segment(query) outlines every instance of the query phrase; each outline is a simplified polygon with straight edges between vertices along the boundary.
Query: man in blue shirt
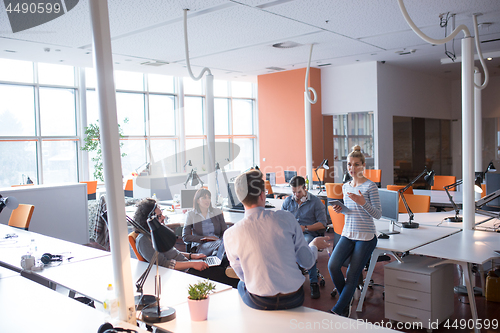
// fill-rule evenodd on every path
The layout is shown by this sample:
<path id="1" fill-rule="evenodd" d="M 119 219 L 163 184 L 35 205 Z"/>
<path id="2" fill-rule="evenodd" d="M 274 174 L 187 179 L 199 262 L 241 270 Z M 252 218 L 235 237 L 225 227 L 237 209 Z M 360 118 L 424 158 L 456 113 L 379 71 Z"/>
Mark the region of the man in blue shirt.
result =
<path id="1" fill-rule="evenodd" d="M 327 224 L 325 209 L 325 207 L 321 200 L 315 196 L 309 193 L 305 185 L 305 179 L 300 176 L 295 176 L 290 181 L 290 185 L 292 189 L 293 195 L 286 198 L 281 208 L 283 210 L 291 212 L 295 217 L 301 228 L 307 243 L 309 243 L 315 238 L 323 234 Z M 311 292 L 311 298 L 316 299 L 320 297 L 317 268 L 315 263 L 314 266 L 308 271 L 309 275 Z"/>

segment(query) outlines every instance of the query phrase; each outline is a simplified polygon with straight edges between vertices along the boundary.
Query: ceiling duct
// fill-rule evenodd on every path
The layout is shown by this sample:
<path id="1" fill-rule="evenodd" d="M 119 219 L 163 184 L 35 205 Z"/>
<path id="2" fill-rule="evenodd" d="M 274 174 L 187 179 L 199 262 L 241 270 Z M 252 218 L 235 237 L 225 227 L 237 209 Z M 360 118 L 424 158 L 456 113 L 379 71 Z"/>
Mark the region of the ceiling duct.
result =
<path id="1" fill-rule="evenodd" d="M 285 69 L 286 68 L 274 67 L 266 67 L 266 69 L 276 71 L 284 71 Z"/>

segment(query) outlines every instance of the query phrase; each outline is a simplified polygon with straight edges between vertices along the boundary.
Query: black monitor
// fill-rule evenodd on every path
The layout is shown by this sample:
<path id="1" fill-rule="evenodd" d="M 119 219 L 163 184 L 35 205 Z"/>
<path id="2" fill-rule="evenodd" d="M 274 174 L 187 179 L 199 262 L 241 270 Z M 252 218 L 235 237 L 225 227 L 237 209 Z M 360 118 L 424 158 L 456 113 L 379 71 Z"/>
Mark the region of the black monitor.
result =
<path id="1" fill-rule="evenodd" d="M 229 182 L 227 186 L 228 186 L 228 207 L 232 209 L 240 209 L 238 210 L 244 209 L 243 205 L 239 200 L 236 194 L 235 189 L 234 182 Z"/>
<path id="2" fill-rule="evenodd" d="M 489 172 L 485 174 L 486 192 L 486 196 L 488 196 L 493 193 L 499 190 L 500 190 L 500 173 L 495 173 Z M 496 210 L 498 210 L 494 208 L 499 208 L 500 206 L 500 198 L 498 197 L 492 200 L 488 201 L 486 206 L 491 207 Z"/>
<path id="3" fill-rule="evenodd" d="M 181 209 L 186 209 L 193 208 L 194 199 L 195 195 L 198 190 L 194 189 L 181 189 L 181 196 L 180 205 Z"/>
<path id="4" fill-rule="evenodd" d="M 285 170 L 284 172 L 285 182 L 288 183 L 289 183 L 291 179 L 295 176 L 297 176 L 297 171 L 289 171 Z"/>
<path id="5" fill-rule="evenodd" d="M 382 214 L 382 219 L 390 220 L 392 224 L 393 223 L 397 223 L 399 215 L 399 191 L 394 191 L 383 189 L 378 189 L 381 204 Z M 393 231 L 385 230 L 387 231 L 380 231 L 387 234 L 398 233 Z"/>

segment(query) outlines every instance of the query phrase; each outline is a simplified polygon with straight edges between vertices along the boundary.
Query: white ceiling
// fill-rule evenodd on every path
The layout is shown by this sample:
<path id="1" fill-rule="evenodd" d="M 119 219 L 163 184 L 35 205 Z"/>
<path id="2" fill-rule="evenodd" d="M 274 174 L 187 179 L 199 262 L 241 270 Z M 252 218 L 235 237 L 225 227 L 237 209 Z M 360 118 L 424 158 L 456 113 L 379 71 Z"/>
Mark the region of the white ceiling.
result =
<path id="1" fill-rule="evenodd" d="M 441 65 L 440 60 L 446 58 L 444 45 L 433 46 L 423 41 L 412 31 L 404 20 L 396 0 L 176 0 L 108 0 L 115 69 L 159 73 L 186 77 L 183 29 L 183 8 L 188 8 L 189 53 L 194 74 L 197 75 L 202 67 L 209 67 L 216 79 L 255 80 L 257 75 L 275 72 L 268 67 L 278 67 L 287 70 L 306 67 L 309 54 L 309 44 L 314 43 L 311 66 L 316 67 L 320 65 L 338 66 L 371 61 L 379 61 L 452 79 L 460 79 L 460 63 Z M 0 57 L 92 67 L 92 40 L 88 0 L 80 0 L 76 7 L 57 19 L 24 31 L 12 33 L 7 15 L 3 7 L 0 13 Z M 406 8 L 414 22 L 431 38 L 444 38 L 445 30 L 439 26 L 439 13 L 456 13 L 455 27 L 465 23 L 474 36 L 472 13 L 483 13 L 478 18 L 479 23 L 493 23 L 488 27 L 479 29 L 480 41 L 500 39 L 500 0 L 405 0 Z M 487 63 L 491 75 L 500 75 L 500 40 L 480 44 L 484 55 L 493 54 L 497 57 Z M 454 41 L 447 44 L 448 51 L 454 51 L 460 57 L 462 32 Z M 292 41 L 302 45 L 289 49 L 272 48 L 273 43 Z M 140 65 L 148 61 L 161 61 L 169 64 L 158 67 Z M 396 51 L 416 51 L 406 55 L 399 55 Z"/>

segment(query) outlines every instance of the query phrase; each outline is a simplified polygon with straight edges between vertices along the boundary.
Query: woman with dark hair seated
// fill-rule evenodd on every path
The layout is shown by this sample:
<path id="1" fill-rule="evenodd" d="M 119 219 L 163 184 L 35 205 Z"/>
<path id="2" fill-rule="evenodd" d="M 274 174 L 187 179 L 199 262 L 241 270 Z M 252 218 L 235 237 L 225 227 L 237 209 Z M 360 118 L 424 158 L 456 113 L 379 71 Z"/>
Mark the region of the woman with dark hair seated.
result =
<path id="1" fill-rule="evenodd" d="M 210 191 L 204 188 L 199 188 L 195 195 L 193 202 L 193 209 L 187 213 L 185 224 L 182 233 L 182 238 L 185 243 L 191 243 L 191 252 L 198 253 L 202 253 L 208 256 L 216 255 L 219 248 L 222 243 L 222 238 L 227 226 L 224 219 L 223 213 L 220 209 L 212 207 L 211 200 L 211 195 Z"/>
<path id="2" fill-rule="evenodd" d="M 201 260 L 207 256 L 201 253 L 192 254 L 180 252 L 175 247 L 166 252 L 160 252 L 158 255 L 158 265 L 169 268 L 184 271 L 191 274 L 230 285 L 236 287 L 240 280 L 227 277 L 225 273 L 225 267 L 219 266 L 215 266 L 209 267 L 208 264 Z M 134 220 L 145 229 L 150 230 L 147 221 L 148 217 L 153 209 L 159 222 L 163 225 L 165 219 L 159 206 L 154 199 L 147 198 L 140 201 L 137 205 L 137 209 L 134 216 Z M 152 258 L 155 252 L 150 238 L 136 229 L 135 231 L 140 234 L 136 239 L 136 246 L 139 253 L 143 258 L 149 262 Z"/>

